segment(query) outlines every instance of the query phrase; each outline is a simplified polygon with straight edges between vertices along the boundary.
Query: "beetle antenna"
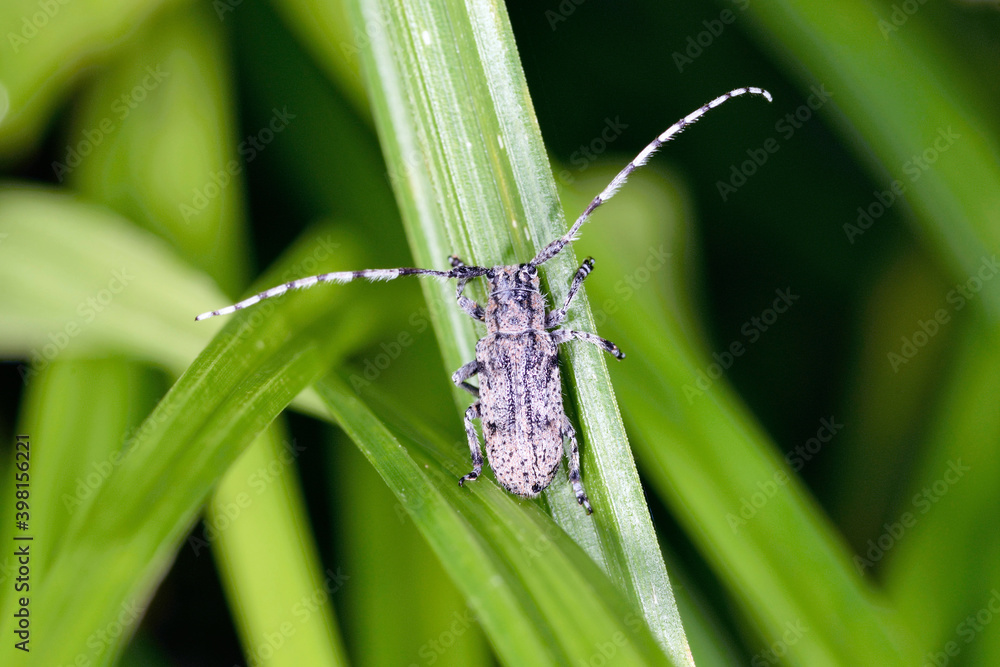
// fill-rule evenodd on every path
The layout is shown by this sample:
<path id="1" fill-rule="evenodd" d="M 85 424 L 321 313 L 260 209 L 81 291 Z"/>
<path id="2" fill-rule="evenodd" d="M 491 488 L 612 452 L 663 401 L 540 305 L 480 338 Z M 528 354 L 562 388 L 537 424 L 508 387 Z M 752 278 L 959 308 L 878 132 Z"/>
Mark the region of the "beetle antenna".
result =
<path id="1" fill-rule="evenodd" d="M 672 125 L 647 146 L 623 169 L 615 177 L 599 195 L 595 197 L 566 234 L 543 248 L 530 263 L 537 266 L 553 258 L 568 244 L 577 238 L 578 231 L 598 207 L 615 195 L 624 184 L 633 171 L 645 164 L 658 148 L 695 122 L 710 110 L 719 106 L 732 98 L 746 94 L 761 95 L 770 102 L 773 96 L 767 91 L 758 87 L 742 87 L 730 91 L 718 97 L 692 112 Z"/>
<path id="2" fill-rule="evenodd" d="M 321 283 L 345 283 L 364 278 L 372 282 L 393 280 L 399 277 L 413 275 L 426 275 L 444 279 L 457 279 L 466 281 L 485 274 L 488 269 L 481 267 L 467 266 L 460 263 L 448 271 L 414 268 L 378 269 L 369 269 L 357 271 L 331 272 L 290 281 L 256 294 L 233 305 L 200 314 L 194 320 L 199 321 L 212 317 L 229 314 L 255 304 L 265 299 L 279 296 L 291 290 L 306 288 Z"/>

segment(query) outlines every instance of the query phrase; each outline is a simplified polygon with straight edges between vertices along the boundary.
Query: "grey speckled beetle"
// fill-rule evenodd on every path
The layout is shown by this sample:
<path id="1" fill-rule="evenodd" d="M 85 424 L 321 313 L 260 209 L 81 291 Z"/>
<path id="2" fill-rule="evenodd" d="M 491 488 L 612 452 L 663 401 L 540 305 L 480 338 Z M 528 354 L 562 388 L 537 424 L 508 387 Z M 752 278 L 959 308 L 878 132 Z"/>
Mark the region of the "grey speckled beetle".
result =
<path id="1" fill-rule="evenodd" d="M 578 447 L 574 429 L 563 410 L 557 346 L 575 339 L 594 344 L 620 359 L 625 356 L 614 344 L 591 333 L 555 328 L 565 320 L 569 306 L 593 267 L 594 260 L 588 257 L 576 272 L 562 307 L 548 312 L 540 287 L 537 267 L 554 257 L 570 243 L 596 208 L 613 196 L 636 168 L 643 166 L 657 149 L 710 110 L 734 97 L 749 93 L 763 96 L 771 102 L 771 95 L 761 88 L 747 87 L 730 90 L 676 122 L 639 153 L 588 206 L 565 235 L 547 245 L 528 263 L 514 266 L 470 267 L 453 255 L 449 271 L 414 268 L 376 269 L 328 273 L 287 282 L 233 305 L 196 316 L 196 320 L 227 314 L 292 290 L 323 282 L 346 283 L 360 278 L 372 281 L 389 280 L 408 275 L 423 275 L 457 280 L 456 296 L 459 306 L 471 317 L 486 324 L 488 334 L 476 344 L 476 359 L 462 366 L 453 376 L 454 383 L 477 398 L 465 413 L 465 425 L 474 469 L 459 480 L 459 484 L 477 479 L 482 472 L 483 460 L 473 420 L 480 419 L 488 459 L 499 483 L 511 493 L 534 498 L 551 484 L 565 445 L 569 479 L 578 501 L 589 514 L 593 512 L 581 481 Z M 467 283 L 478 276 L 488 280 L 488 300 L 485 308 L 462 294 Z M 468 379 L 479 374 L 479 387 L 469 384 Z"/>

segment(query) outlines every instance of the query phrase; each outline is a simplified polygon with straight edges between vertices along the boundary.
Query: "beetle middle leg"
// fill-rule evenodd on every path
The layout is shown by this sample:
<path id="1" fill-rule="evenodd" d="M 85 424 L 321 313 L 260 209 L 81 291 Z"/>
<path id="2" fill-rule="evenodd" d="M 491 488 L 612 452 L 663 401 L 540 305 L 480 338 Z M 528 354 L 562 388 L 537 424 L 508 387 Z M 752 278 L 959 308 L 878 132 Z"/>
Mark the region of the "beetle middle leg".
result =
<path id="1" fill-rule="evenodd" d="M 593 511 L 581 481 L 580 460 L 575 430 L 568 418 L 564 414 L 562 422 L 561 433 L 568 462 L 568 476 L 578 502 L 582 505 L 588 514 L 592 514 Z"/>
<path id="2" fill-rule="evenodd" d="M 471 393 L 474 397 L 478 399 L 480 394 L 478 388 L 468 383 L 467 380 L 478 373 L 480 369 L 479 363 L 476 359 L 465 364 L 453 374 L 452 379 L 457 386 Z"/>
<path id="3" fill-rule="evenodd" d="M 614 356 L 619 360 L 624 358 L 625 354 L 613 343 L 592 333 L 565 329 L 559 329 L 551 332 L 553 341 L 558 345 L 574 339 L 581 340 L 596 345 Z"/>

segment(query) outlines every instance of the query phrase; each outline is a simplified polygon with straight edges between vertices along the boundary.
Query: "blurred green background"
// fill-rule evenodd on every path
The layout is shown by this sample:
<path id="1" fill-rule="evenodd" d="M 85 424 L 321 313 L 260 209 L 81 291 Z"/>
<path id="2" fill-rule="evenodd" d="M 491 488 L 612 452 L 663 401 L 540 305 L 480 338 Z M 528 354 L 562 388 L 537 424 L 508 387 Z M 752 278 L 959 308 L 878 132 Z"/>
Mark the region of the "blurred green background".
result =
<path id="1" fill-rule="evenodd" d="M 422 153 L 383 158 L 386 109 L 368 106 L 373 75 L 358 70 L 396 26 L 364 21 L 367 2 L 226 0 L 12 0 L 0 7 L 0 421 L 4 517 L 13 512 L 14 435 L 31 434 L 37 587 L 34 643 L 52 650 L 68 626 L 74 647 L 23 663 L 83 656 L 94 664 L 509 664 L 532 649 L 513 645 L 513 615 L 487 621 L 478 581 L 404 500 L 407 479 L 368 461 L 389 461 L 318 418 L 352 389 L 389 429 L 453 502 L 450 516 L 473 525 L 499 581 L 533 590 L 547 581 L 527 547 L 512 547 L 528 564 L 507 564 L 503 536 L 482 537 L 501 516 L 511 534 L 549 536 L 583 582 L 593 567 L 547 517 L 557 507 L 489 497 L 508 514 L 466 505 L 448 480 L 467 458 L 449 351 L 439 313 L 418 281 L 311 289 L 279 324 L 192 323 L 193 316 L 280 281 L 322 271 L 410 265 L 420 259 L 394 199 L 416 173 L 440 167 Z M 1000 337 L 1000 11 L 992 2 L 562 2 L 508 4 L 509 22 L 556 185 L 571 220 L 644 145 L 672 122 L 728 89 L 751 84 L 769 89 L 775 101 L 743 98 L 726 103 L 666 147 L 583 230 L 574 252 L 598 262 L 586 286 L 597 329 L 630 355 L 609 371 L 692 651 L 698 664 L 1000 664 Z M 587 650 L 538 655 L 538 663 L 626 664 L 666 660 L 644 634 L 634 653 L 581 631 Z M 205 405 L 197 432 L 161 398 L 206 345 L 190 378 L 217 373 L 220 385 L 192 385 L 181 405 Z M 9 560 L 0 563 L 4 663 L 27 658 L 12 649 L 8 622 L 15 605 Z M 539 642 L 572 641 L 538 592 Z M 335 379 L 263 430 L 281 408 L 330 369 Z M 444 268 L 451 238 L 431 243 L 433 268 Z M 525 261 L 515 237 L 499 256 L 472 260 Z M 98 596 L 109 610 L 91 619 L 75 608 Z M 628 588 L 607 606 L 614 615 L 636 601 Z M 107 519 L 118 497 L 147 499 Z M 471 175 L 504 191 L 502 164 L 495 173 Z M 235 350 L 261 359 L 224 366 Z M 222 474 L 262 429 L 263 435 L 223 478 Z M 14 529 L 6 519 L 0 535 L 6 553 Z M 155 483 L 190 473 L 188 487 Z M 615 597 L 594 583 L 593 600 Z"/>

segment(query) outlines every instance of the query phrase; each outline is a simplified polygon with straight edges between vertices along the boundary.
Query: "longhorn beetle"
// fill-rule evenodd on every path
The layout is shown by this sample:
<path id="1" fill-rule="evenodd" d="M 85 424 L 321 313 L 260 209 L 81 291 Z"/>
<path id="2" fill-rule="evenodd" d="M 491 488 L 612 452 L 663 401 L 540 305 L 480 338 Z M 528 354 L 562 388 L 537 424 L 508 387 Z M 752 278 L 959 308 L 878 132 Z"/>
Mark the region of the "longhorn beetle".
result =
<path id="1" fill-rule="evenodd" d="M 642 167 L 659 147 L 708 112 L 731 98 L 745 94 L 761 95 L 771 102 L 770 92 L 756 87 L 742 87 L 721 95 L 673 124 L 646 147 L 595 197 L 565 235 L 549 243 L 530 261 L 520 265 L 485 267 L 468 266 L 455 256 L 450 257 L 451 270 L 444 271 L 416 268 L 376 269 L 327 273 L 286 282 L 228 307 L 200 314 L 196 320 L 232 313 L 266 299 L 322 282 L 345 283 L 358 279 L 385 281 L 403 276 L 420 275 L 457 280 L 456 297 L 459 306 L 475 320 L 486 323 L 487 335 L 476 342 L 476 359 L 460 367 L 452 376 L 453 383 L 476 397 L 465 413 L 465 426 L 474 469 L 459 480 L 459 484 L 479 478 L 484 463 L 473 420 L 480 419 L 489 463 L 501 485 L 513 494 L 533 498 L 550 485 L 560 461 L 563 447 L 568 461 L 568 476 L 577 499 L 589 515 L 593 511 L 581 482 L 579 455 L 575 431 L 563 410 L 557 346 L 575 339 L 594 344 L 621 360 L 625 356 L 616 345 L 592 333 L 556 328 L 566 319 L 568 308 L 595 264 L 589 256 L 576 271 L 561 309 L 548 311 L 540 287 L 537 267 L 554 257 L 572 242 L 593 211 L 613 196 L 636 168 Z M 485 276 L 489 292 L 485 308 L 462 294 L 469 280 Z M 478 373 L 480 380 L 478 388 L 467 381 Z"/>

